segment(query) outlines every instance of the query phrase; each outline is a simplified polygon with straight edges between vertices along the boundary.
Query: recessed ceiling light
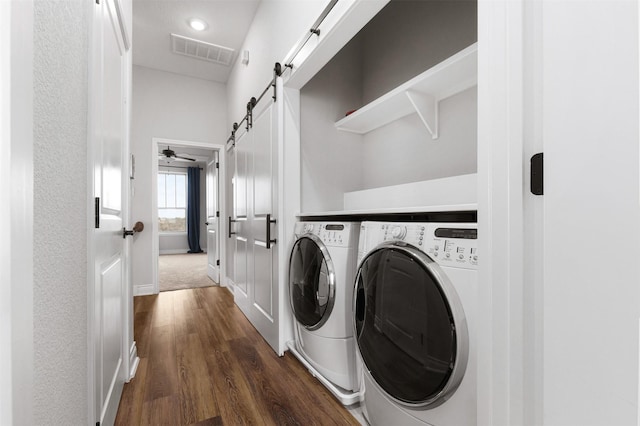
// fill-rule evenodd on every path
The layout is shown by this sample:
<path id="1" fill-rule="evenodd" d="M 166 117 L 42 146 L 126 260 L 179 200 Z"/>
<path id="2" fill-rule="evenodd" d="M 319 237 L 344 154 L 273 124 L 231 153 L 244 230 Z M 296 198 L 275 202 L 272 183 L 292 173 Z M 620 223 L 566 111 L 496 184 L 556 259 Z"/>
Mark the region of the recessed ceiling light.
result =
<path id="1" fill-rule="evenodd" d="M 202 31 L 207 28 L 207 25 L 203 20 L 195 18 L 191 18 L 193 19 L 189 19 L 188 23 L 191 28 L 197 31 Z"/>

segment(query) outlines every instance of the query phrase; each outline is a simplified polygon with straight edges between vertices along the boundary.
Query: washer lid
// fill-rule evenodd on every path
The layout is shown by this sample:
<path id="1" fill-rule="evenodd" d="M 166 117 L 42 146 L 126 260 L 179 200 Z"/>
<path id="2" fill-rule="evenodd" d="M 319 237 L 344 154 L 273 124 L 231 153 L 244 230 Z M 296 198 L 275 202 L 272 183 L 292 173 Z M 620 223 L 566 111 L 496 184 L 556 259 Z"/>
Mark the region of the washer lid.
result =
<path id="1" fill-rule="evenodd" d="M 335 274 L 333 264 L 327 249 L 320 239 L 312 234 L 306 234 L 298 239 L 295 243 L 292 250 L 289 267 L 289 290 L 291 306 L 296 319 L 301 325 L 310 330 L 318 329 L 326 322 L 330 315 L 335 301 Z"/>
<path id="2" fill-rule="evenodd" d="M 402 404 L 417 408 L 433 408 L 443 403 L 455 392 L 463 377 L 468 357 L 468 335 L 466 322 L 461 303 L 453 286 L 440 267 L 423 252 L 412 246 L 401 243 L 384 243 L 372 250 L 362 261 L 357 273 L 354 299 L 355 331 L 359 351 L 367 369 L 381 389 L 390 397 Z"/>

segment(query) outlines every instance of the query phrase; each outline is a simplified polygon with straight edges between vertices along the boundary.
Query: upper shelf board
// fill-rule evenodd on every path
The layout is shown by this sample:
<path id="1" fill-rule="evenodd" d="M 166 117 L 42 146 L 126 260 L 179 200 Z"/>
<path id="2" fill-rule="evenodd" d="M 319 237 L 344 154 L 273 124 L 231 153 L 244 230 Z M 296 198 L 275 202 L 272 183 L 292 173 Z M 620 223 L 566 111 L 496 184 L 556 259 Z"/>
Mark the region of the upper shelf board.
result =
<path id="1" fill-rule="evenodd" d="M 425 126 L 435 140 L 438 136 L 437 121 L 439 101 L 477 85 L 477 42 L 452 56 L 356 111 L 334 124 L 338 130 L 364 134 L 410 114 L 417 113 Z"/>

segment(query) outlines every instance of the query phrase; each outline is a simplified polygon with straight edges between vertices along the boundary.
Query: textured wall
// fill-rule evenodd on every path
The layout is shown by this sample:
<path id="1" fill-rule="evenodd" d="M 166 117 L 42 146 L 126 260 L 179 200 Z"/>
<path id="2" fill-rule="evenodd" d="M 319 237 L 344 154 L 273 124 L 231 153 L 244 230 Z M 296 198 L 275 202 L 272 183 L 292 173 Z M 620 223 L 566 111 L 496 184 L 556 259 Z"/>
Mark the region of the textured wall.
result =
<path id="1" fill-rule="evenodd" d="M 133 66 L 133 80 L 131 149 L 136 158 L 136 177 L 134 183 L 135 192 L 132 205 L 132 221 L 141 221 L 150 226 L 153 209 L 150 190 L 152 161 L 157 161 L 157 157 L 152 154 L 152 137 L 222 144 L 226 141 L 226 92 L 224 84 L 174 74 L 143 67 Z M 143 232 L 134 239 L 132 253 L 133 286 L 152 285 L 151 266 L 158 259 L 153 259 L 151 232 Z"/>
<path id="2" fill-rule="evenodd" d="M 88 15 L 90 2 L 83 0 L 36 1 L 34 14 L 34 246 L 34 422 L 39 425 L 74 425 L 87 424 L 87 288 L 86 229 L 87 167 L 86 163 L 87 119 Z"/>

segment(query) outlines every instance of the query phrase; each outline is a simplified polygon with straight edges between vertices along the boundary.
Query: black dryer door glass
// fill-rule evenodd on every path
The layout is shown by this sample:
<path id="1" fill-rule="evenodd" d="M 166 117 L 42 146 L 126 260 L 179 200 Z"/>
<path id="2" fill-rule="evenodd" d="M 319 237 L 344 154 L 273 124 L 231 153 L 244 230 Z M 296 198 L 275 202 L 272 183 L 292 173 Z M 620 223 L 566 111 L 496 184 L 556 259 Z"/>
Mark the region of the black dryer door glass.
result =
<path id="1" fill-rule="evenodd" d="M 425 265 L 405 251 L 397 248 L 383 248 L 372 252 L 363 261 L 358 271 L 356 286 L 356 309 L 355 316 L 358 347 L 367 369 L 379 385 L 392 397 L 409 405 L 420 405 L 438 397 L 450 378 L 456 358 L 456 333 L 450 308 L 437 280 Z"/>
<path id="2" fill-rule="evenodd" d="M 327 251 L 321 241 L 314 239 L 310 236 L 298 238 L 292 250 L 290 262 L 289 281 L 291 304 L 296 320 L 305 327 L 312 330 L 320 327 L 325 323 L 331 312 L 334 301 L 334 277 L 332 264 Z"/>

